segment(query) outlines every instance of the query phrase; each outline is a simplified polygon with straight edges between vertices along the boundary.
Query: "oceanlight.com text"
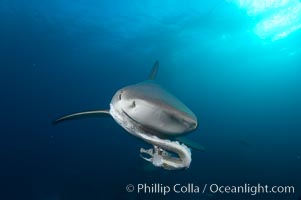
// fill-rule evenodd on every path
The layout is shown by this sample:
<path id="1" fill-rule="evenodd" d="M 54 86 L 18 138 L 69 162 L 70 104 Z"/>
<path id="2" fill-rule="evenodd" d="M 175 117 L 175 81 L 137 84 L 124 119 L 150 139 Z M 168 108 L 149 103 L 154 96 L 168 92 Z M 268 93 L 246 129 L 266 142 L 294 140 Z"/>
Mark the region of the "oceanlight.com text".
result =
<path id="1" fill-rule="evenodd" d="M 210 193 L 230 194 L 249 194 L 255 196 L 253 195 L 262 194 L 294 194 L 295 190 L 294 186 L 275 186 L 263 185 L 259 183 L 256 185 L 252 185 L 245 183 L 244 185 L 236 186 L 226 186 L 215 184 L 211 184 L 208 189 Z"/>

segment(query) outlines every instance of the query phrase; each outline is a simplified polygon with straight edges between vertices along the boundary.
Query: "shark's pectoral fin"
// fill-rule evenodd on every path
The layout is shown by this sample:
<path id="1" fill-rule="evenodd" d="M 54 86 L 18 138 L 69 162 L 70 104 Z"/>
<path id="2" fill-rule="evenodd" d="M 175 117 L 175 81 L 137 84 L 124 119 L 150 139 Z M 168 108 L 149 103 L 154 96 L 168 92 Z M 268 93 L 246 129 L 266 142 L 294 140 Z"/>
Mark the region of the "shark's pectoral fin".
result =
<path id="1" fill-rule="evenodd" d="M 189 147 L 193 149 L 201 151 L 205 151 L 206 150 L 205 147 L 200 144 L 196 143 L 198 142 L 192 141 L 193 140 L 186 138 L 188 137 L 177 137 L 176 140 L 182 143 L 183 143 Z"/>
<path id="2" fill-rule="evenodd" d="M 65 116 L 62 117 L 54 121 L 53 124 L 55 124 L 59 123 L 63 121 L 76 119 L 90 117 L 105 117 L 110 116 L 110 114 L 109 110 L 96 110 L 94 111 L 89 111 L 77 113 L 72 114 Z"/>
<path id="3" fill-rule="evenodd" d="M 159 61 L 157 60 L 156 59 L 155 63 L 154 63 L 151 71 L 148 78 L 150 80 L 154 80 L 158 72 L 159 65 Z"/>

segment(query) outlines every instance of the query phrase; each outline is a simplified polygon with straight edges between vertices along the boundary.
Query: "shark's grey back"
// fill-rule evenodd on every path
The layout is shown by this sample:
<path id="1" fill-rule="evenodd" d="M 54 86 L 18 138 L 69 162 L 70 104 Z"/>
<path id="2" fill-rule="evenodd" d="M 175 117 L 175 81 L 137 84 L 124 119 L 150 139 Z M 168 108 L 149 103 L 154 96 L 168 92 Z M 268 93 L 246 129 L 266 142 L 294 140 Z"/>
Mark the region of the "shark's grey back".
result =
<path id="1" fill-rule="evenodd" d="M 134 98 L 145 99 L 143 100 L 151 101 L 155 104 L 162 109 L 168 109 L 172 112 L 182 112 L 193 118 L 196 118 L 193 112 L 184 104 L 177 98 L 166 90 L 160 85 L 156 83 L 153 81 L 146 81 L 137 84 L 126 87 L 125 87 L 128 91 L 129 94 Z"/>

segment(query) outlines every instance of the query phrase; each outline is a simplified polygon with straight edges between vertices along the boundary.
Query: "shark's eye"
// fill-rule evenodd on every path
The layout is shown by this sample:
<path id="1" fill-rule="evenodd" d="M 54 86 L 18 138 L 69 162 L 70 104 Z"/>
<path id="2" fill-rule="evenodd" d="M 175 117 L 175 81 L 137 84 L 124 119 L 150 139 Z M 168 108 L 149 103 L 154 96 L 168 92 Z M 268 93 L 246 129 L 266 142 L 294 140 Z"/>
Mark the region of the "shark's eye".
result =
<path id="1" fill-rule="evenodd" d="M 120 91 L 119 95 L 118 96 L 119 100 L 123 99 L 122 98 L 122 95 L 123 91 Z"/>

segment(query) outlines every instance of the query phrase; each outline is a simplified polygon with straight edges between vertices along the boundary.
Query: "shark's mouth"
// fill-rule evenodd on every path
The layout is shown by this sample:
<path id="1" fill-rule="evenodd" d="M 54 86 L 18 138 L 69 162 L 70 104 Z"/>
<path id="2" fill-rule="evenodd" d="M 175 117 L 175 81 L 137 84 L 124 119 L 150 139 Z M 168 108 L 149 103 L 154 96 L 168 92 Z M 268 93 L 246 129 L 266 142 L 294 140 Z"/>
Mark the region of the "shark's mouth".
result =
<path id="1" fill-rule="evenodd" d="M 131 120 L 138 125 L 143 126 L 141 124 L 130 116 L 122 109 L 121 109 L 124 115 L 125 115 Z"/>

